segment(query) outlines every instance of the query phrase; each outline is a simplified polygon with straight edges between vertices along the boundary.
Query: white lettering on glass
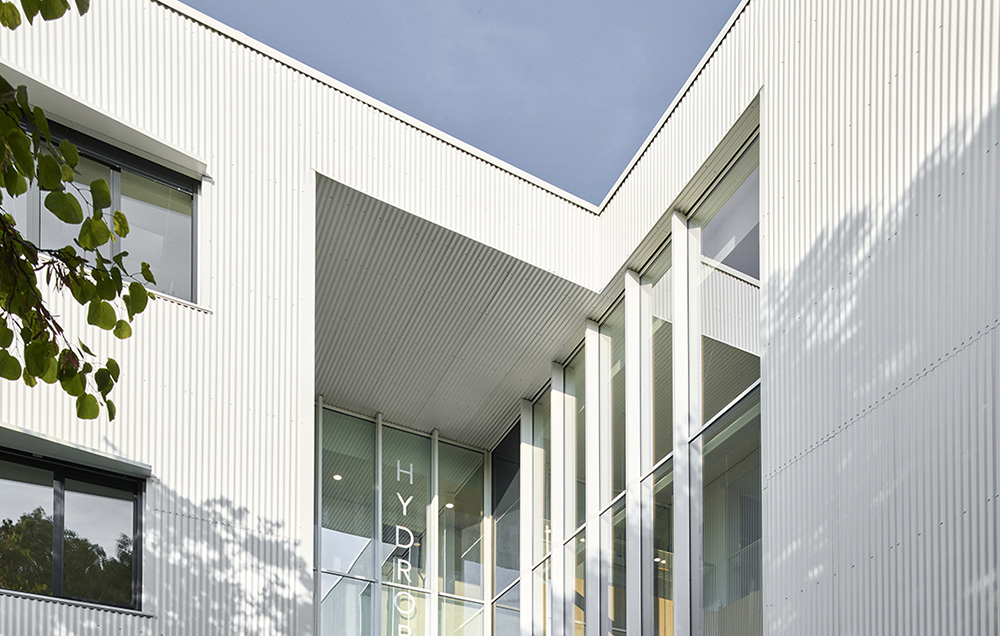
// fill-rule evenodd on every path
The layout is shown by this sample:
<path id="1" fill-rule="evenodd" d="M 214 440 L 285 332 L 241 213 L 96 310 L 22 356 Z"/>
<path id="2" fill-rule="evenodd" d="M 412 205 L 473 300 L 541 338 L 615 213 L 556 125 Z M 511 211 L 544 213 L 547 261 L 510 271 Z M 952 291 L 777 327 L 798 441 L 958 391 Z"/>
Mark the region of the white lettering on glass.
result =
<path id="1" fill-rule="evenodd" d="M 397 558 L 396 563 L 396 576 L 397 582 L 402 582 L 402 577 L 405 576 L 407 584 L 412 584 L 410 575 L 411 565 L 408 560 L 401 558 Z"/>
<path id="2" fill-rule="evenodd" d="M 409 503 L 413 500 L 413 495 L 411 495 L 404 501 L 403 497 L 402 497 L 401 493 L 397 492 L 397 496 L 399 500 L 403 507 L 403 516 L 407 516 L 407 507 Z"/>
<path id="3" fill-rule="evenodd" d="M 413 466 L 411 462 L 409 470 L 404 470 L 401 468 L 401 464 L 400 460 L 397 460 L 397 481 L 400 481 L 400 474 L 408 474 L 410 486 L 413 484 Z"/>
<path id="4" fill-rule="evenodd" d="M 396 593 L 393 601 L 395 609 L 405 618 L 412 618 L 416 611 L 416 607 L 415 600 L 412 595 L 408 591 L 402 590 Z"/>

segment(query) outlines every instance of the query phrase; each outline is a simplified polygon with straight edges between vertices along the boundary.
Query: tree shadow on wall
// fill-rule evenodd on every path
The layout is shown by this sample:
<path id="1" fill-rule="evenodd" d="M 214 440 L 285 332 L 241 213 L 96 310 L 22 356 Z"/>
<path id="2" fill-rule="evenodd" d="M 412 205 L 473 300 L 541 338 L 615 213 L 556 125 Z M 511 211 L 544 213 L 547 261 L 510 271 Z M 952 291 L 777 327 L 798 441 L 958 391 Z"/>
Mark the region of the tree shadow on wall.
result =
<path id="1" fill-rule="evenodd" d="M 313 575 L 309 560 L 281 524 L 264 520 L 220 497 L 196 505 L 152 480 L 147 485 L 143 541 L 143 612 L 152 616 L 70 605 L 56 601 L 0 598 L 1 604 L 28 617 L 42 617 L 29 623 L 15 622 L 15 634 L 35 635 L 50 634 L 85 636 L 114 633 L 180 635 L 205 634 L 262 636 L 276 634 L 312 635 Z M 103 562 L 116 560 L 104 554 Z M 169 510 L 164 509 L 163 502 L 169 502 Z"/>
<path id="2" fill-rule="evenodd" d="M 902 156 L 872 156 L 876 168 L 881 161 L 882 192 L 859 183 L 840 200 L 865 196 L 876 201 L 857 208 L 821 233 L 790 270 L 773 270 L 767 282 L 764 306 L 764 507 L 765 633 L 805 634 L 824 624 L 824 633 L 987 633 L 998 628 L 1000 595 L 996 524 L 1000 485 L 995 467 L 1000 448 L 994 395 L 1000 394 L 1000 294 L 996 291 L 1000 274 L 1000 189 L 1000 125 L 996 101 L 985 117 L 953 127 L 893 197 L 886 191 L 905 167 Z M 820 218 L 770 219 L 771 251 L 786 250 Z"/>

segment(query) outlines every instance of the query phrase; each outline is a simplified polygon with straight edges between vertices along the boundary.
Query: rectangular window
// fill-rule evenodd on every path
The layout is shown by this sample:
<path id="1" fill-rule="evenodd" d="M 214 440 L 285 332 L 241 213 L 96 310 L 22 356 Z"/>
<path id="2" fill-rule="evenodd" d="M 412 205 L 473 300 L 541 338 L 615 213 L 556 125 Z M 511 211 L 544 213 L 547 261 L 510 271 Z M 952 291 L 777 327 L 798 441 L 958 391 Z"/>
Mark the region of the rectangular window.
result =
<path id="1" fill-rule="evenodd" d="M 586 623 L 586 529 L 584 529 L 566 543 L 566 632 L 570 636 L 584 636 Z"/>
<path id="2" fill-rule="evenodd" d="M 619 302 L 600 327 L 601 340 L 600 349 L 601 423 L 601 441 L 604 446 L 601 450 L 601 507 L 605 506 L 625 489 L 626 436 L 625 427 L 625 302 Z"/>
<path id="3" fill-rule="evenodd" d="M 533 551 L 534 561 L 537 562 L 550 552 L 551 546 L 551 418 L 551 391 L 548 387 L 533 407 L 533 465 L 535 481 L 534 487 L 535 509 Z"/>
<path id="4" fill-rule="evenodd" d="M 581 349 L 566 366 L 564 372 L 565 416 L 565 458 L 567 490 L 565 500 L 565 526 L 569 531 L 581 527 L 585 521 L 586 507 L 586 437 L 585 352 Z"/>
<path id="5" fill-rule="evenodd" d="M 382 578 L 384 582 L 428 589 L 427 571 L 428 539 L 428 506 L 431 500 L 431 440 L 422 436 L 391 428 L 383 428 L 382 487 Z"/>
<path id="6" fill-rule="evenodd" d="M 651 329 L 652 405 L 653 409 L 652 426 L 653 453 L 652 458 L 653 466 L 673 451 L 673 415 L 672 396 L 673 392 L 672 325 L 672 257 L 671 248 L 668 244 L 651 264 L 643 276 L 643 283 L 650 285 L 651 324 L 647 328 Z M 643 466 L 644 473 L 649 466 Z"/>
<path id="7" fill-rule="evenodd" d="M 704 434 L 703 458 L 704 484 L 703 502 L 704 518 L 704 556 L 703 571 L 705 632 L 710 633 L 736 633 L 752 636 L 762 633 L 762 598 L 761 594 L 762 572 L 761 538 L 762 534 L 760 428 L 760 392 L 758 387 L 727 412 Z"/>
<path id="8" fill-rule="evenodd" d="M 494 528 L 494 591 L 501 593 L 519 578 L 520 541 L 521 537 L 520 524 L 520 424 L 518 421 L 492 452 L 492 513 Z"/>
<path id="9" fill-rule="evenodd" d="M 135 609 L 140 607 L 141 570 L 140 513 L 142 485 L 139 481 L 71 465 L 0 451 L 0 588 Z"/>
<path id="10" fill-rule="evenodd" d="M 439 591 L 477 600 L 483 598 L 482 544 L 484 511 L 484 457 L 483 453 L 440 442 L 439 447 L 439 484 L 438 488 L 439 510 Z"/>
<path id="11" fill-rule="evenodd" d="M 89 184 L 96 179 L 104 179 L 110 188 L 112 207 L 108 212 L 119 210 L 126 215 L 131 229 L 124 239 L 116 239 L 100 250 L 105 259 L 127 252 L 123 262 L 126 272 L 141 280 L 148 288 L 188 301 L 194 301 L 194 216 L 197 181 L 65 127 L 51 123 L 53 143 L 65 138 L 74 143 L 79 150 L 80 160 L 76 167 L 73 185 L 67 189 L 82 203 L 86 214 L 91 201 Z M 34 183 L 25 194 L 15 199 L 11 206 L 21 234 L 43 248 L 58 248 L 73 244 L 80 227 L 63 223 L 44 207 L 44 195 Z M 147 283 L 139 277 L 142 262 L 148 263 L 156 279 L 156 284 Z"/>

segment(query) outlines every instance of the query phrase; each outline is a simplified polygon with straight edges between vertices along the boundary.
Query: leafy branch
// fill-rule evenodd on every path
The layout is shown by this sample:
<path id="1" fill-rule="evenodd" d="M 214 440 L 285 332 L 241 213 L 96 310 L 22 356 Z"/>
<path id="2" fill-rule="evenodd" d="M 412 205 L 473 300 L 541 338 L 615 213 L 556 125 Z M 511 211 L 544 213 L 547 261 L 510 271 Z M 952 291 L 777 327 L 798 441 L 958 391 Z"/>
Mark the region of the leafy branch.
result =
<path id="1" fill-rule="evenodd" d="M 40 281 L 57 291 L 68 289 L 75 302 L 87 308 L 87 322 L 122 339 L 131 337 L 133 319 L 146 308 L 151 296 L 122 263 L 129 253 L 120 251 L 109 259 L 99 250 L 130 233 L 127 218 L 119 209 L 109 213 L 113 201 L 108 183 L 102 178 L 89 183 L 90 202 L 84 198 L 80 185 L 75 182 L 80 157 L 77 148 L 65 138 L 54 145 L 43 110 L 30 105 L 26 86 L 15 87 L 0 76 L 0 377 L 12 381 L 22 380 L 30 388 L 38 383 L 57 384 L 70 396 L 75 397 L 78 418 L 96 419 L 103 403 L 111 420 L 116 416 L 116 406 L 109 396 L 120 377 L 120 367 L 112 357 L 97 366 L 94 352 L 81 340 L 71 341 L 57 316 L 47 307 Z M 33 183 L 44 195 L 44 208 L 66 225 L 80 226 L 74 243 L 57 249 L 39 247 L 21 234 L 4 204 L 26 194 Z M 29 23 L 39 14 L 45 21 L 59 18 L 70 8 L 67 0 L 21 0 L 21 7 Z M 13 2 L 0 2 L 0 24 L 12 30 L 21 25 L 21 13 Z M 140 275 L 145 282 L 156 283 L 147 263 L 142 263 Z M 81 16 L 89 9 L 89 0 L 75 0 Z"/>

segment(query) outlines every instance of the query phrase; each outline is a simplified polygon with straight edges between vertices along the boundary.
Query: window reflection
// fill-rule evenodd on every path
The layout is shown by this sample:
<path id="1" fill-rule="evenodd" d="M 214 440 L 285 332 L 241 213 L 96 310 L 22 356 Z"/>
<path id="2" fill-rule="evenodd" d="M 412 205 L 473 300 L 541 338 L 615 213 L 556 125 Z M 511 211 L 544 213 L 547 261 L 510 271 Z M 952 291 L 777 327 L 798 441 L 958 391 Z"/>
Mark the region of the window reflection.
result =
<path id="1" fill-rule="evenodd" d="M 494 590 L 502 591 L 519 577 L 520 539 L 520 423 L 517 423 L 492 452 L 492 485 L 495 555 Z"/>
<path id="2" fill-rule="evenodd" d="M 64 592 L 67 597 L 125 606 L 132 605 L 132 577 L 134 492 L 70 479 L 65 480 L 65 519 L 63 564 L 64 574 Z"/>
<path id="3" fill-rule="evenodd" d="M 483 613 L 483 606 L 480 604 L 442 597 L 440 601 L 440 636 L 482 636 L 484 626 Z"/>
<path id="4" fill-rule="evenodd" d="M 582 349 L 566 366 L 564 372 L 564 389 L 566 398 L 565 411 L 566 418 L 565 425 L 566 436 L 565 451 L 567 492 L 565 509 L 566 513 L 565 527 L 571 531 L 583 525 L 586 512 L 586 416 L 585 353 Z"/>
<path id="5" fill-rule="evenodd" d="M 0 557 L 0 588 L 36 594 L 52 594 L 53 501 L 53 473 L 49 470 L 0 460 Z"/>
<path id="6" fill-rule="evenodd" d="M 515 636 L 520 633 L 520 596 L 519 583 L 516 583 L 494 602 L 494 636 Z"/>
<path id="7" fill-rule="evenodd" d="M 760 394 L 758 388 L 728 412 L 706 434 L 704 440 L 704 569 L 703 573 L 704 591 L 705 631 L 707 635 L 736 634 L 740 636 L 754 636 L 762 633 L 761 564 L 761 538 L 762 534 L 760 456 Z"/>
<path id="8" fill-rule="evenodd" d="M 672 248 L 668 245 L 655 259 L 644 276 L 643 282 L 650 285 L 650 296 L 652 340 L 652 370 L 653 444 L 652 465 L 671 453 L 673 449 L 673 412 L 672 397 L 673 393 L 672 326 Z M 643 466 L 644 470 L 648 470 L 649 466 Z"/>
<path id="9" fill-rule="evenodd" d="M 616 501 L 613 506 L 602 515 L 602 579 L 605 583 L 602 601 L 602 606 L 606 614 L 611 634 L 626 634 L 626 599 L 627 595 L 626 584 L 626 546 L 625 497 Z"/>
<path id="10" fill-rule="evenodd" d="M 462 448 L 446 443 L 439 443 L 439 500 L 440 564 L 440 591 L 472 598 L 482 598 L 482 533 L 484 490 L 484 457 L 482 453 Z"/>
<path id="11" fill-rule="evenodd" d="M 602 486 L 602 506 L 606 504 L 625 489 L 625 400 L 625 309 L 622 301 L 610 314 L 600 328 L 601 339 L 600 364 L 602 386 L 608 387 L 609 404 L 602 408 L 602 443 L 608 444 L 602 452 L 602 471 L 605 476 Z"/>
<path id="12" fill-rule="evenodd" d="M 326 635 L 351 636 L 370 636 L 372 632 L 372 597 L 373 585 L 369 582 L 323 573 L 321 583 L 321 633 Z"/>
<path id="13" fill-rule="evenodd" d="M 674 632 L 673 575 L 673 482 L 672 467 L 669 462 L 665 466 L 659 467 L 653 476 L 653 597 L 654 633 L 658 636 L 671 636 Z"/>
<path id="14" fill-rule="evenodd" d="M 566 561 L 567 575 L 566 579 L 567 611 L 567 633 L 573 636 L 584 636 L 585 631 L 586 595 L 586 531 L 583 530 L 566 544 Z"/>
<path id="15" fill-rule="evenodd" d="M 428 625 L 428 594 L 410 589 L 388 585 L 384 585 L 382 589 L 382 632 L 388 636 L 396 636 L 403 634 L 410 636 L 429 636 Z"/>
<path id="16" fill-rule="evenodd" d="M 534 473 L 536 477 L 536 481 L 534 493 L 536 514 L 533 558 L 536 562 L 551 551 L 551 512 L 552 508 L 551 477 L 551 391 L 547 388 L 542 396 L 533 406 Z"/>
<path id="17" fill-rule="evenodd" d="M 325 409 L 323 416 L 323 445 L 321 457 L 322 525 L 321 536 L 322 568 L 334 572 L 372 578 L 374 571 L 373 537 L 375 526 L 375 423 Z"/>

